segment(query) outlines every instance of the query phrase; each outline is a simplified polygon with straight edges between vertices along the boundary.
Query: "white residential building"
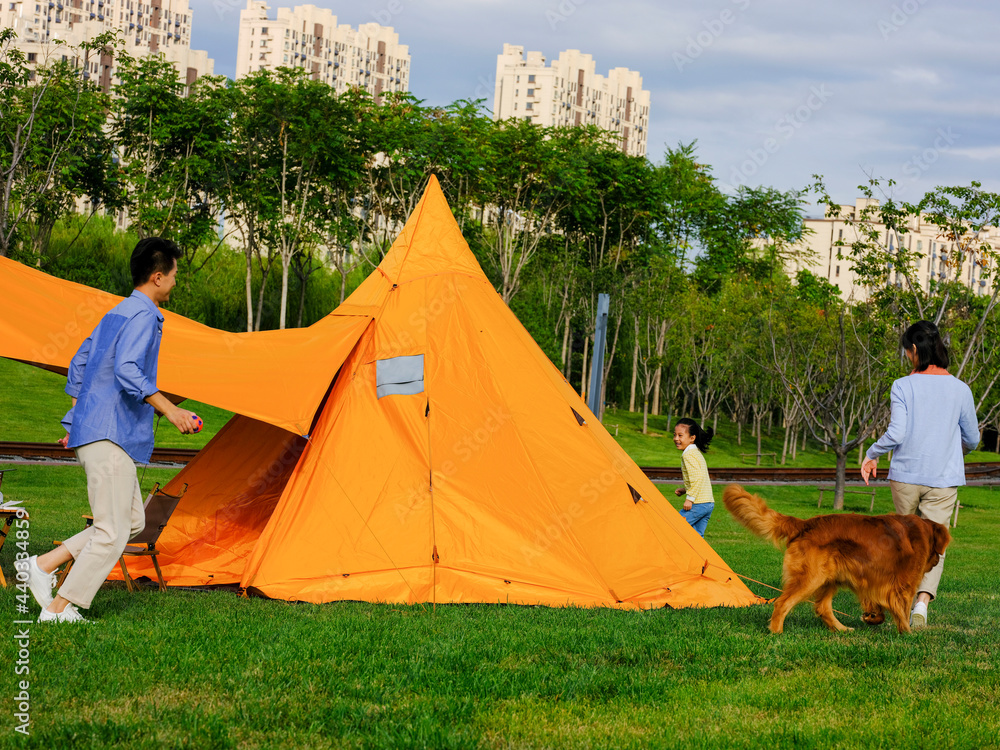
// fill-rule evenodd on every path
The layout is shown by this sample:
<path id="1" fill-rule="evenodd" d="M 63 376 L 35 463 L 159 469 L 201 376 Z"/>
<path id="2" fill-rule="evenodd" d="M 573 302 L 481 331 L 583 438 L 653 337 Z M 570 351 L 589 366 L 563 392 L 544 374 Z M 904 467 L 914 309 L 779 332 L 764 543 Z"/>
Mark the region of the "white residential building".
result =
<path id="1" fill-rule="evenodd" d="M 835 217 L 804 220 L 805 227 L 813 231 L 800 242 L 799 248 L 806 251 L 804 257 L 792 262 L 789 272 L 793 275 L 803 268 L 837 286 L 843 299 L 865 300 L 869 294 L 852 269 L 853 259 L 850 252 L 850 244 L 858 239 L 856 232 L 846 220 L 859 218 L 866 207 L 878 202 L 867 198 L 857 199 L 854 205 L 841 205 L 841 213 Z M 942 237 L 937 226 L 920 217 L 910 217 L 907 233 L 900 236 L 886 231 L 885 225 L 875 224 L 884 247 L 892 250 L 901 247 L 921 255 L 911 282 L 924 291 L 929 291 L 933 282 L 958 281 L 970 287 L 977 294 L 991 293 L 990 281 L 982 277 L 983 268 L 967 258 L 958 258 L 954 242 Z M 978 239 L 1000 249 L 1000 229 L 990 227 Z M 887 269 L 889 283 L 905 287 L 906 281 L 902 273 L 890 265 Z M 846 246 L 836 245 L 842 240 Z"/>
<path id="2" fill-rule="evenodd" d="M 17 36 L 15 45 L 25 53 L 29 64 L 44 65 L 61 58 L 70 58 L 84 69 L 84 74 L 96 81 L 107 92 L 116 81 L 113 56 L 81 50 L 78 45 L 108 31 L 119 31 L 125 43 L 125 50 L 134 57 L 155 53 L 161 54 L 178 69 L 185 83 L 189 85 L 200 76 L 212 74 L 214 65 L 207 52 L 190 48 L 192 13 L 187 0 L 37 0 L 8 0 L 0 4 L 0 26 L 12 28 Z"/>
<path id="3" fill-rule="evenodd" d="M 267 17 L 269 8 L 264 0 L 248 0 L 246 10 L 241 10 L 236 72 L 237 79 L 254 71 L 284 67 L 305 69 L 315 79 L 323 81 L 340 93 L 355 86 L 366 90 L 377 100 L 383 92 L 408 92 L 410 59 L 407 45 L 399 45 L 399 38 L 392 28 L 373 23 L 363 24 L 356 29 L 337 22 L 337 17 L 329 10 L 311 5 L 277 9 L 276 19 Z"/>
<path id="4" fill-rule="evenodd" d="M 498 55 L 493 110 L 495 119 L 525 118 L 544 126 L 594 125 L 620 134 L 622 152 L 637 156 L 646 155 L 649 120 L 650 93 L 642 88 L 641 73 L 620 67 L 610 70 L 607 76 L 597 74 L 595 60 L 589 55 L 573 49 L 562 52 L 550 66 L 541 52 L 525 52 L 523 46 L 504 44 L 503 53 Z"/>

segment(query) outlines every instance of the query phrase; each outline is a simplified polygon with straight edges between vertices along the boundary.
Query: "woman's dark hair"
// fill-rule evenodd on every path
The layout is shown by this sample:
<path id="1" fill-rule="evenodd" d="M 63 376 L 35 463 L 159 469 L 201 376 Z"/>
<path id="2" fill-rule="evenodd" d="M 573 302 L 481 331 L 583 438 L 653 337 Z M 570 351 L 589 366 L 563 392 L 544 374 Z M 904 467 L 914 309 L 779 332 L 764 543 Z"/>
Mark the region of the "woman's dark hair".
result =
<path id="1" fill-rule="evenodd" d="M 139 241 L 133 250 L 130 261 L 130 269 L 134 287 L 138 287 L 145 283 L 157 272 L 169 274 L 178 260 L 183 257 L 183 253 L 174 242 L 160 237 L 148 237 Z"/>
<path id="2" fill-rule="evenodd" d="M 909 327 L 901 336 L 901 346 L 908 351 L 916 346 L 917 360 L 915 371 L 923 373 L 931 364 L 947 369 L 950 361 L 948 351 L 940 335 L 939 329 L 934 323 L 927 321 L 919 321 Z"/>
<path id="3" fill-rule="evenodd" d="M 695 441 L 695 445 L 702 453 L 706 453 L 709 449 L 709 445 L 714 436 L 714 430 L 710 427 L 703 428 L 691 418 L 682 418 L 677 421 L 677 425 L 685 425 L 690 435 L 694 437 Z"/>

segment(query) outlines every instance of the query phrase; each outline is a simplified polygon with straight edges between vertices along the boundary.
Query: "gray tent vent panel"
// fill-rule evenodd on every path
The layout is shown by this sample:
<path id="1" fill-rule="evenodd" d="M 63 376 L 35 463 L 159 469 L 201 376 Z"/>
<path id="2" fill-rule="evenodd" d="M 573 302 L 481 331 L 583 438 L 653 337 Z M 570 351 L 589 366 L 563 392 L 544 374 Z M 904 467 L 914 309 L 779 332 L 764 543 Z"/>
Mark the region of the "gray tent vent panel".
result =
<path id="1" fill-rule="evenodd" d="M 403 356 L 386 359 L 376 360 L 377 398 L 392 395 L 410 395 L 422 393 L 424 389 L 424 354 L 419 355 Z"/>

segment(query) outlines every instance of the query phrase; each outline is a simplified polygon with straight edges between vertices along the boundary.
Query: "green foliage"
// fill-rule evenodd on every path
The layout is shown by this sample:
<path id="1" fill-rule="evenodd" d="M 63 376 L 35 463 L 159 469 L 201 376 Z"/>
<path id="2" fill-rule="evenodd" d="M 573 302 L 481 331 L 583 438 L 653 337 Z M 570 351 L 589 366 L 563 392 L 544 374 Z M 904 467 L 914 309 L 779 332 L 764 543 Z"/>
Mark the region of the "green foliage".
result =
<path id="1" fill-rule="evenodd" d="M 108 97 L 92 82 L 81 76 L 76 66 L 62 55 L 53 55 L 54 62 L 29 68 L 23 54 L 15 46 L 16 36 L 10 28 L 0 32 L 0 201 L 0 255 L 8 255 L 17 250 L 21 256 L 37 259 L 45 253 L 52 227 L 56 220 L 73 208 L 77 199 L 87 196 L 93 211 L 99 205 L 117 206 L 116 171 L 104 127 L 109 103 Z M 101 37 L 89 46 L 101 45 Z"/>
<path id="2" fill-rule="evenodd" d="M 138 239 L 133 233 L 118 231 L 112 218 L 96 215 L 87 216 L 71 215 L 55 223 L 46 254 L 41 260 L 41 269 L 50 274 L 121 296 L 129 296 L 133 288 L 129 264 L 132 251 Z"/>
<path id="3" fill-rule="evenodd" d="M 839 288 L 825 279 L 818 277 L 809 270 L 804 268 L 799 270 L 796 274 L 795 293 L 798 299 L 823 310 L 836 307 L 840 301 Z"/>

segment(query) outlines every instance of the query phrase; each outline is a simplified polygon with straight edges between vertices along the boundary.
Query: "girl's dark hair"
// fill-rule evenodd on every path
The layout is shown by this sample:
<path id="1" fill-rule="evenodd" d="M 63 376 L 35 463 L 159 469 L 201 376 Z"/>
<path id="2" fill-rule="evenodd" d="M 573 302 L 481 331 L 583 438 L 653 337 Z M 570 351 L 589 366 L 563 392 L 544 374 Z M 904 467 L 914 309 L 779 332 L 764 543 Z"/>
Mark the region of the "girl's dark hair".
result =
<path id="1" fill-rule="evenodd" d="M 924 372 L 931 364 L 947 369 L 949 365 L 949 353 L 940 335 L 939 329 L 934 323 L 927 321 L 919 321 L 909 327 L 901 336 L 901 344 L 907 352 L 915 346 L 917 354 L 916 372 Z"/>
<path id="2" fill-rule="evenodd" d="M 714 430 L 710 427 L 703 428 L 691 418 L 682 418 L 677 421 L 677 425 L 685 425 L 688 429 L 689 434 L 695 438 L 695 446 L 703 453 L 707 453 L 709 449 L 709 445 L 714 436 Z"/>

